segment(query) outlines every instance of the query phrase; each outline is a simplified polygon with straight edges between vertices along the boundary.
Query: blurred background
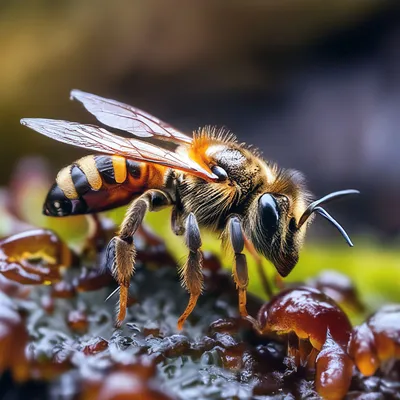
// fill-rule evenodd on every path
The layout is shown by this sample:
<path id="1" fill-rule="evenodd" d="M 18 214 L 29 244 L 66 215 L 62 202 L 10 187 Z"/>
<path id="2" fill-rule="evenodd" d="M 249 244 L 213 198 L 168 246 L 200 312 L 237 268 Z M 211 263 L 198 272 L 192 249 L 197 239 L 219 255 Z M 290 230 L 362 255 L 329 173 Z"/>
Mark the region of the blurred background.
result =
<path id="1" fill-rule="evenodd" d="M 325 2 L 318 0 L 246 0 L 138 1 L 126 0 L 12 1 L 2 0 L 0 4 L 0 79 L 1 185 L 7 185 L 18 160 L 25 156 L 40 155 L 48 158 L 51 175 L 86 152 L 53 141 L 19 125 L 20 117 L 46 117 L 88 122 L 93 121 L 80 105 L 69 101 L 69 90 L 77 88 L 137 106 L 187 132 L 206 124 L 225 126 L 237 134 L 239 139 L 258 146 L 266 158 L 274 160 L 284 167 L 300 169 L 307 176 L 310 188 L 318 197 L 337 189 L 356 188 L 362 191 L 362 196 L 329 207 L 332 212 L 351 234 L 377 237 L 386 243 L 395 241 L 400 231 L 400 133 L 400 5 L 398 1 L 344 0 Z M 313 227 L 311 235 L 338 235 L 332 227 L 322 221 Z"/>

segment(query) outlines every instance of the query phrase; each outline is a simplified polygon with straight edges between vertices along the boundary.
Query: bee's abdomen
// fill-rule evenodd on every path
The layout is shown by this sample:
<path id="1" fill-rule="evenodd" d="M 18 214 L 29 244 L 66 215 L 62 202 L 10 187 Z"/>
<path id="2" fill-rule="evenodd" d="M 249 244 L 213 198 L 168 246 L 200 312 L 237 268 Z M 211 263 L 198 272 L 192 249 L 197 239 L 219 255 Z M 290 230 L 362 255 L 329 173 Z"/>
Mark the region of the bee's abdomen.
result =
<path id="1" fill-rule="evenodd" d="M 101 155 L 97 156 L 94 156 L 95 163 L 98 171 L 103 179 L 106 183 L 111 184 L 121 183 L 125 181 L 127 172 L 126 163 L 128 161 L 121 157 Z"/>
<path id="2" fill-rule="evenodd" d="M 50 216 L 66 216 L 71 215 L 84 214 L 87 210 L 87 206 L 83 199 L 76 198 L 70 198 L 60 189 L 59 185 L 55 183 L 50 190 L 47 196 L 43 209 L 43 214 Z"/>
<path id="3" fill-rule="evenodd" d="M 137 195 L 151 187 L 162 187 L 165 168 L 155 165 L 129 160 L 121 156 L 93 155 L 82 158 L 59 172 L 55 183 L 48 194 L 44 207 L 44 214 L 54 216 L 63 216 L 83 214 L 98 212 L 124 205 Z"/>

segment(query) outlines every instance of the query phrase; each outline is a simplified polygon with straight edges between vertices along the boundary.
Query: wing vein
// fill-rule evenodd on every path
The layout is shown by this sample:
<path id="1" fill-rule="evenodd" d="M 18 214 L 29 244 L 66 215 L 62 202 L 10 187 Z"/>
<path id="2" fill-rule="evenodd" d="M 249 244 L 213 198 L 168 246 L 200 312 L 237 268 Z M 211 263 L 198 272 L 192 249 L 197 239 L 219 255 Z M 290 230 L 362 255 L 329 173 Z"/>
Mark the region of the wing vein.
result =
<path id="1" fill-rule="evenodd" d="M 33 119 L 29 118 L 21 120 L 22 124 L 44 135 L 61 142 L 91 150 L 97 151 L 101 153 L 120 155 L 129 159 L 157 164 L 187 172 L 206 180 L 216 180 L 217 178 L 210 170 L 205 168 L 189 158 L 182 157 L 182 155 L 136 139 L 126 138 L 113 134 L 105 129 L 98 126 L 60 120 L 42 119 Z"/>
<path id="2" fill-rule="evenodd" d="M 192 138 L 186 135 L 164 122 L 139 109 L 117 101 L 105 98 L 75 89 L 71 91 L 71 98 L 80 101 L 88 111 L 96 117 L 102 123 L 113 128 L 123 130 L 139 137 L 153 137 L 157 139 L 173 141 L 179 144 L 184 144 L 188 145 L 192 142 Z"/>

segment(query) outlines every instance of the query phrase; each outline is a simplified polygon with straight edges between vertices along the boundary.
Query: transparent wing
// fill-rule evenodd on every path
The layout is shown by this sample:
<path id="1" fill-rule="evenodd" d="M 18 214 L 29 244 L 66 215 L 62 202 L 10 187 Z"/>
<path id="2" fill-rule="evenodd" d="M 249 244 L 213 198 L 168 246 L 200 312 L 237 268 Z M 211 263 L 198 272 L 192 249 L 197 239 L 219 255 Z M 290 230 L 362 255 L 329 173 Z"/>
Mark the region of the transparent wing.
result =
<path id="1" fill-rule="evenodd" d="M 166 150 L 160 147 L 134 139 L 126 138 L 115 135 L 103 128 L 95 126 L 60 120 L 27 118 L 21 120 L 21 124 L 30 128 L 44 135 L 61 142 L 102 153 L 119 155 L 134 160 L 154 163 L 187 172 L 204 179 L 209 180 L 217 180 L 217 177 L 208 169 L 200 165 L 185 155 Z"/>
<path id="2" fill-rule="evenodd" d="M 136 136 L 143 137 L 154 137 L 158 139 L 172 141 L 178 143 L 184 143 L 189 144 L 192 142 L 192 138 L 184 134 L 162 121 L 141 110 L 114 100 L 103 98 L 99 96 L 81 91 L 76 89 L 71 91 L 71 98 L 80 101 L 88 111 L 92 114 L 102 123 L 110 127 L 128 132 Z"/>

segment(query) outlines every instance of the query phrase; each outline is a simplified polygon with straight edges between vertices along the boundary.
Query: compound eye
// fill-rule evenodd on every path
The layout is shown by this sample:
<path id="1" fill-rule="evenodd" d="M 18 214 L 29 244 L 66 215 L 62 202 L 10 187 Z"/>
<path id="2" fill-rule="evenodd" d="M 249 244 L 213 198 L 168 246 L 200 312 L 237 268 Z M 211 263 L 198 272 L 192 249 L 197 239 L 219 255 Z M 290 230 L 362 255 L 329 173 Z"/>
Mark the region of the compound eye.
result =
<path id="1" fill-rule="evenodd" d="M 228 178 L 227 172 L 221 167 L 216 165 L 211 168 L 212 173 L 218 177 L 218 181 L 223 182 L 221 181 L 226 181 Z"/>
<path id="2" fill-rule="evenodd" d="M 289 206 L 289 200 L 287 196 L 278 194 L 275 194 L 275 197 L 279 204 L 282 208 L 287 209 Z"/>
<path id="3" fill-rule="evenodd" d="M 259 213 L 261 221 L 262 227 L 265 231 L 267 233 L 272 236 L 276 231 L 278 229 L 279 223 L 280 214 L 278 205 L 276 199 L 271 194 L 265 193 L 259 199 Z"/>

